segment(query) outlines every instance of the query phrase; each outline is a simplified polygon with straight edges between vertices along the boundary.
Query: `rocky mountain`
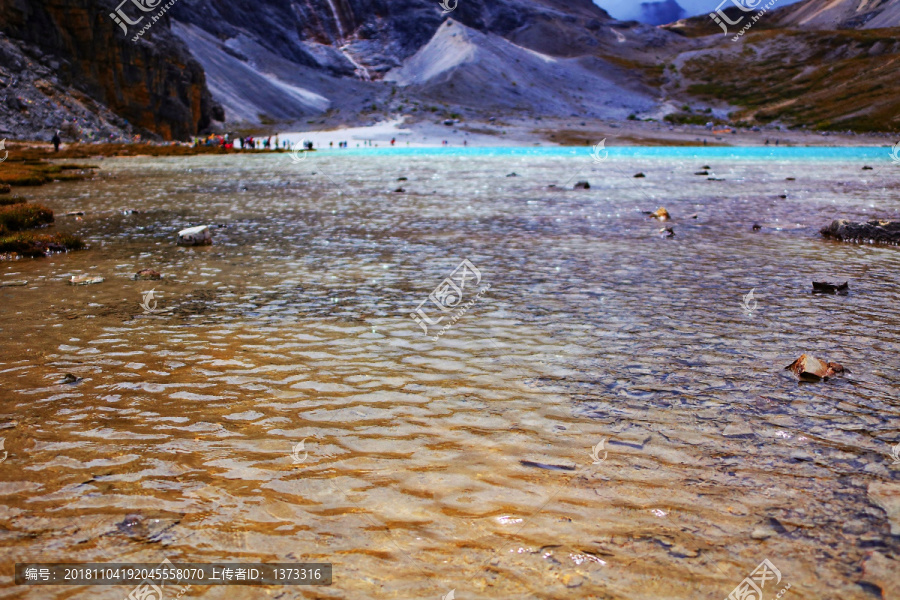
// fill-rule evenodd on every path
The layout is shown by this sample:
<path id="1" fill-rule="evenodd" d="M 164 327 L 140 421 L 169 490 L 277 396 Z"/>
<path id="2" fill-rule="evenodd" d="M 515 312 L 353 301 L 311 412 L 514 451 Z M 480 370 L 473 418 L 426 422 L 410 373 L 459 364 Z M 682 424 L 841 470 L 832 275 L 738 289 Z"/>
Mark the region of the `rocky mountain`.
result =
<path id="1" fill-rule="evenodd" d="M 310 0 L 304 3 L 284 3 L 277 0 L 179 0 L 174 30 L 205 68 L 214 96 L 224 104 L 230 123 L 268 123 L 322 115 L 331 124 L 386 117 L 439 104 L 451 113 L 482 114 L 503 109 L 527 115 L 574 115 L 623 118 L 635 111 L 652 110 L 654 91 L 634 68 L 634 58 L 645 56 L 678 37 L 642 24 L 616 22 L 589 0 L 508 0 L 501 2 L 447 0 L 454 9 L 446 12 L 436 0 Z"/>
<path id="2" fill-rule="evenodd" d="M 747 124 L 778 123 L 823 128 L 898 130 L 897 31 L 876 29 L 897 26 L 899 0 L 809 0 L 765 14 L 739 41 L 732 41 L 708 15 L 660 27 L 614 20 L 590 0 L 443 0 L 336 0 L 180 0 L 155 22 L 148 19 L 163 0 L 137 0 L 114 6 L 115 0 L 0 0 L 0 137 L 26 134 L 46 137 L 59 127 L 87 139 L 151 131 L 166 139 L 184 139 L 208 127 L 262 131 L 302 124 L 329 125 L 369 123 L 402 115 L 413 121 L 455 114 L 472 120 L 498 114 L 530 118 L 549 116 L 609 119 L 670 117 L 686 105 L 697 106 L 697 115 L 674 115 L 674 119 L 705 120 L 699 111 Z M 142 35 L 132 20 L 143 14 L 152 28 Z M 118 6 L 125 6 L 128 24 L 109 17 Z M 735 22 L 747 14 L 732 6 L 726 13 Z M 678 14 L 676 0 L 660 3 Z"/>
<path id="3" fill-rule="evenodd" d="M 900 0 L 811 0 L 780 9 L 776 16 L 778 24 L 783 27 L 823 29 L 827 30 L 848 29 L 870 29 L 900 27 Z"/>
<path id="4" fill-rule="evenodd" d="M 141 41 L 133 42 L 108 15 L 116 8 L 112 0 L 0 0 L 0 95 L 0 137 L 27 136 L 47 139 L 59 128 L 70 139 L 114 139 L 137 133 L 154 133 L 166 139 L 185 138 L 208 126 L 218 111 L 206 86 L 204 71 L 184 45 L 160 21 Z"/>

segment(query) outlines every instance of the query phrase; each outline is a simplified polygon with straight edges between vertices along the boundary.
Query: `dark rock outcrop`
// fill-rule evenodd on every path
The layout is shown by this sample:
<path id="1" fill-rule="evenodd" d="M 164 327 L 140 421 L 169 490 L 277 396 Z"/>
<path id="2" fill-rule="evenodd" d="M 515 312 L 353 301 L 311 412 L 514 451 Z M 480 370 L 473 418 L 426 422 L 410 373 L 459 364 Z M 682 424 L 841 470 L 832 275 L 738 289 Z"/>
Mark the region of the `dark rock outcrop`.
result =
<path id="1" fill-rule="evenodd" d="M 7 38 L 0 40 L 5 49 L 0 55 L 0 79 L 4 79 L 7 102 L 0 109 L 0 120 L 15 119 L 37 131 L 63 127 L 59 115 L 66 114 L 65 105 L 77 101 L 82 109 L 99 116 L 95 121 L 110 123 L 112 129 L 155 133 L 165 139 L 186 139 L 209 125 L 216 111 L 202 68 L 190 55 L 183 43 L 170 32 L 167 15 L 159 19 L 140 40 L 132 41 L 139 28 L 132 26 L 127 36 L 109 16 L 117 8 L 113 0 L 0 0 L 0 20 Z M 40 114 L 43 104 L 48 108 L 43 121 L 34 122 L 35 113 Z M 45 73 L 46 78 L 34 79 L 35 69 Z M 17 102 L 20 96 L 29 96 L 30 103 Z M 23 90 L 15 90 L 14 85 L 24 85 Z M 68 114 L 79 114 L 74 107 Z M 105 106 L 112 113 L 104 113 Z"/>
<path id="2" fill-rule="evenodd" d="M 878 220 L 861 223 L 841 219 L 833 221 L 831 225 L 822 229 L 820 233 L 827 238 L 851 242 L 900 244 L 900 221 L 892 221 Z"/>

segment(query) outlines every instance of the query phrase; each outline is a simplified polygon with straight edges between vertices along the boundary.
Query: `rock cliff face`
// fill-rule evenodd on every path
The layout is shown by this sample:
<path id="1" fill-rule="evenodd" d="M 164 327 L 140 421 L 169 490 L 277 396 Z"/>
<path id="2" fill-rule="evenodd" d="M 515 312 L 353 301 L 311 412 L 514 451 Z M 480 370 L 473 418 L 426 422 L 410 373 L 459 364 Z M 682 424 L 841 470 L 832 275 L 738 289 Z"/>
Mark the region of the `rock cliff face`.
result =
<path id="1" fill-rule="evenodd" d="M 280 0 L 179 0 L 172 13 L 176 19 L 223 39 L 247 36 L 271 52 L 304 66 L 326 68 L 334 75 L 359 75 L 376 79 L 392 68 L 396 67 L 430 41 L 445 19 L 439 0 L 303 0 L 288 2 Z M 607 13 L 588 0 L 460 0 L 449 0 L 448 6 L 457 6 L 450 15 L 455 20 L 478 31 L 495 34 L 532 49 L 554 55 L 574 56 L 599 45 L 597 34 L 602 25 L 613 22 Z"/>
<path id="2" fill-rule="evenodd" d="M 53 128 L 62 128 L 80 119 L 79 130 L 92 126 L 100 136 L 152 131 L 165 139 L 185 139 L 206 127 L 218 111 L 206 86 L 204 72 L 179 39 L 172 35 L 165 19 L 160 20 L 137 42 L 132 41 L 136 28 L 127 37 L 109 15 L 116 7 L 111 0 L 0 0 L 0 27 L 5 34 L 0 55 L 0 93 L 5 93 L 6 101 L 0 108 L 3 120 L 13 124 L 8 129 L 25 128 L 46 136 Z M 36 80 L 35 72 L 45 76 Z"/>

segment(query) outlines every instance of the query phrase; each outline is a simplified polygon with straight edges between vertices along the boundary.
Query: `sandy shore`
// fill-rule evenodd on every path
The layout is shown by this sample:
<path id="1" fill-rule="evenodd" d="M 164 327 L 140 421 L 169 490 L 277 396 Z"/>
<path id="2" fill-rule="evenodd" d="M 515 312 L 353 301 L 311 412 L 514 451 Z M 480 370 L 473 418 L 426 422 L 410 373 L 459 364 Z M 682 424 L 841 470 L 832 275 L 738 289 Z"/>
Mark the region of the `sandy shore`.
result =
<path id="1" fill-rule="evenodd" d="M 732 130 L 725 126 L 712 128 L 690 125 L 671 125 L 659 122 L 591 120 L 574 117 L 567 119 L 503 119 L 475 121 L 463 120 L 448 126 L 439 121 L 414 121 L 403 117 L 369 126 L 281 133 L 279 138 L 293 143 L 310 139 L 316 148 L 338 147 L 339 142 L 346 141 L 349 147 L 389 147 L 393 138 L 397 147 L 439 147 L 443 145 L 484 147 L 497 146 L 522 146 L 593 145 L 606 138 L 606 146 L 652 146 L 675 145 L 748 146 L 781 145 L 794 146 L 881 146 L 894 144 L 895 140 L 886 134 L 823 133 L 800 130 L 781 130 L 774 127 L 755 131 L 743 129 Z"/>

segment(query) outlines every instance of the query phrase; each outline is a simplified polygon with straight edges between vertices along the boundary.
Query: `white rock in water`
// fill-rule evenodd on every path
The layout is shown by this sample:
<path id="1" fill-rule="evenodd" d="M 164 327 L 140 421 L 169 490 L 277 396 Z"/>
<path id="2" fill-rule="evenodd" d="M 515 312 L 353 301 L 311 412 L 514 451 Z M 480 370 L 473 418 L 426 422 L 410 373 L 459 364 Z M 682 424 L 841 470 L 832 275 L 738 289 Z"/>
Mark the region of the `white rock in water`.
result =
<path id="1" fill-rule="evenodd" d="M 106 280 L 102 277 L 98 276 L 93 276 L 86 275 L 82 276 L 72 276 L 68 282 L 72 285 L 86 285 L 102 283 Z"/>
<path id="2" fill-rule="evenodd" d="M 192 246 L 211 245 L 212 243 L 212 237 L 208 226 L 199 226 L 181 230 L 178 234 L 178 245 Z"/>

